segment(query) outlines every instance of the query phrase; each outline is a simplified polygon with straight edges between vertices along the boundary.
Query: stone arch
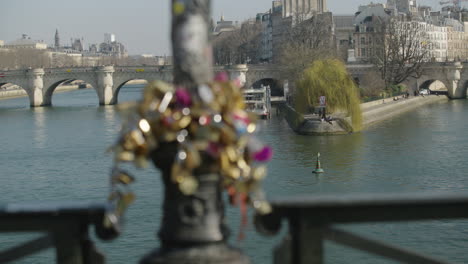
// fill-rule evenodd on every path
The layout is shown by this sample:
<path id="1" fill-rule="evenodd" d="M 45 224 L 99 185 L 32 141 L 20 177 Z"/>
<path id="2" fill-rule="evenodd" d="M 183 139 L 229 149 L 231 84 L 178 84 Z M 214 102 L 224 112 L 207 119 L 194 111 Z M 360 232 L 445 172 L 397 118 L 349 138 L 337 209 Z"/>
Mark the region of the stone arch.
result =
<path id="1" fill-rule="evenodd" d="M 44 78 L 43 105 L 52 105 L 52 100 L 53 94 L 58 87 L 62 84 L 63 84 L 67 82 L 71 82 L 76 80 L 80 80 L 87 84 L 91 85 L 92 87 L 96 93 L 98 99 L 97 87 L 97 83 L 94 78 L 90 78 L 87 76 L 76 76 L 70 75 L 72 76 L 60 76 L 49 78 Z M 73 90 L 77 90 L 81 88 L 77 87 L 76 89 L 70 89 Z"/>
<path id="2" fill-rule="evenodd" d="M 118 103 L 118 96 L 121 89 L 124 85 L 130 81 L 135 80 L 144 80 L 150 82 L 155 80 L 159 80 L 169 82 L 172 80 L 172 71 L 166 70 L 162 70 L 156 67 L 148 69 L 139 70 L 138 68 L 132 69 L 135 67 L 131 67 L 127 69 L 121 68 L 123 69 L 117 68 L 113 75 L 113 84 L 114 82 L 113 90 L 113 97 L 112 104 Z"/>
<path id="3" fill-rule="evenodd" d="M 1 83 L 0 86 L 6 84 L 12 84 L 16 85 L 20 87 L 27 92 L 28 92 L 29 86 L 29 82 L 27 74 L 26 76 L 26 71 L 22 70 L 12 70 L 14 71 L 6 72 L 5 76 L 1 77 L 0 80 Z"/>
<path id="4" fill-rule="evenodd" d="M 418 88 L 419 90 L 424 89 L 428 89 L 431 93 L 438 94 L 448 94 L 448 92 L 447 85 L 443 82 L 437 79 L 428 79 L 421 83 L 420 84 Z"/>
<path id="5" fill-rule="evenodd" d="M 443 76 L 426 74 L 415 80 L 417 85 L 416 84 L 417 89 L 426 89 L 422 87 L 426 87 L 426 88 L 434 82 L 437 81 L 441 83 L 448 89 L 450 86 L 448 80 Z"/>
<path id="6" fill-rule="evenodd" d="M 26 91 L 27 93 L 27 87 L 24 86 L 24 83 L 14 81 L 14 80 L 10 81 L 0 81 L 0 87 L 1 87 L 8 84 L 15 85 L 21 88 L 21 89 Z M 0 91 L 3 91 L 1 88 Z"/>
<path id="7" fill-rule="evenodd" d="M 127 84 L 132 81 L 139 80 L 146 81 L 146 83 L 149 83 L 149 80 L 145 79 L 137 78 L 133 78 L 119 83 L 114 90 L 114 94 L 113 96 L 114 100 L 113 103 L 116 104 L 118 103 L 118 98 L 121 88 Z"/>
<path id="8" fill-rule="evenodd" d="M 18 80 L 10 80 L 8 81 L 4 81 L 0 82 L 0 87 L 7 84 L 15 85 L 19 87 L 20 89 L 7 90 L 1 89 L 0 88 L 0 92 L 6 95 L 7 97 L 4 98 L 20 96 L 25 96 L 29 97 L 31 91 L 30 90 L 26 85 L 26 83 Z"/>
<path id="9" fill-rule="evenodd" d="M 282 81 L 274 78 L 262 78 L 252 83 L 251 87 L 255 89 L 256 88 L 260 88 L 263 86 L 270 86 L 271 96 L 275 96 L 282 97 L 284 96 L 284 85 Z"/>

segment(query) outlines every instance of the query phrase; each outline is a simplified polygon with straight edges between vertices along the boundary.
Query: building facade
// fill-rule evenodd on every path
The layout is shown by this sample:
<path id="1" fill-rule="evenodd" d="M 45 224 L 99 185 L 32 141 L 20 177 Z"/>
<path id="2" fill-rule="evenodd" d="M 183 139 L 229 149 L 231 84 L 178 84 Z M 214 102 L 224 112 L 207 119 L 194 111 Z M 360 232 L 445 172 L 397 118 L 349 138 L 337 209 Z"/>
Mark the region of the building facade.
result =
<path id="1" fill-rule="evenodd" d="M 337 55 L 345 61 L 348 59 L 348 50 L 353 48 L 353 35 L 355 31 L 354 20 L 354 15 L 333 15 L 333 22 L 335 29 L 335 35 L 337 47 Z"/>
<path id="2" fill-rule="evenodd" d="M 47 44 L 42 41 L 40 41 L 32 40 L 27 34 L 23 34 L 21 38 L 11 42 L 6 43 L 3 47 L 10 49 L 29 49 L 46 50 L 47 48 Z"/>
<path id="3" fill-rule="evenodd" d="M 225 32 L 230 32 L 239 29 L 240 27 L 239 23 L 236 21 L 229 21 L 225 20 L 224 15 L 221 15 L 220 20 L 216 22 L 216 25 L 214 26 L 213 35 L 217 36 Z"/>
<path id="4" fill-rule="evenodd" d="M 271 9 L 270 12 L 266 13 L 261 13 L 257 14 L 257 23 L 261 23 L 262 27 L 261 48 L 260 52 L 261 52 L 260 60 L 263 62 L 271 62 L 273 57 L 273 31 L 271 15 Z"/>
<path id="5" fill-rule="evenodd" d="M 401 14 L 409 14 L 407 15 L 413 14 L 417 14 L 418 12 L 417 1 L 415 0 L 387 0 L 387 8 L 396 12 L 396 14 L 400 13 Z"/>
<path id="6" fill-rule="evenodd" d="M 327 11 L 327 0 L 283 0 L 282 3 L 283 7 L 282 14 L 283 17 L 287 17 L 294 16 L 300 14 L 312 15 L 315 13 L 322 13 Z"/>

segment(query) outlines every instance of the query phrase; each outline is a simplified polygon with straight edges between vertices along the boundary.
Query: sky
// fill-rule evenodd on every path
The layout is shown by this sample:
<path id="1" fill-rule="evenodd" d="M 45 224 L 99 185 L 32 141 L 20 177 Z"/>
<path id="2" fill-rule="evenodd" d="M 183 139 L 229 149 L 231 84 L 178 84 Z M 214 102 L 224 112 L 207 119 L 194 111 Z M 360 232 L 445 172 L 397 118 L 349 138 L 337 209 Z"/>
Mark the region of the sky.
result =
<path id="1" fill-rule="evenodd" d="M 7 42 L 20 38 L 22 34 L 28 34 L 32 39 L 44 41 L 50 45 L 54 43 L 55 29 L 59 30 L 62 45 L 70 45 L 70 38 L 83 38 L 85 48 L 94 43 L 101 43 L 104 39 L 104 33 L 112 33 L 116 34 L 116 40 L 124 44 L 131 55 L 143 54 L 164 55 L 170 55 L 170 15 L 169 8 L 170 0 L 133 0 L 129 1 L 119 0 L 82 0 L 78 1 L 64 0 L 1 0 L 0 9 L 0 40 Z M 253 17 L 258 13 L 268 11 L 271 7 L 271 0 L 212 0 L 212 16 L 216 22 L 223 13 L 226 20 L 241 21 Z M 371 3 L 369 0 L 328 0 L 328 9 L 335 14 L 355 14 L 359 5 Z M 418 0 L 419 5 L 431 5 L 438 10 L 438 0 Z M 373 0 L 374 3 L 385 2 L 387 0 Z"/>

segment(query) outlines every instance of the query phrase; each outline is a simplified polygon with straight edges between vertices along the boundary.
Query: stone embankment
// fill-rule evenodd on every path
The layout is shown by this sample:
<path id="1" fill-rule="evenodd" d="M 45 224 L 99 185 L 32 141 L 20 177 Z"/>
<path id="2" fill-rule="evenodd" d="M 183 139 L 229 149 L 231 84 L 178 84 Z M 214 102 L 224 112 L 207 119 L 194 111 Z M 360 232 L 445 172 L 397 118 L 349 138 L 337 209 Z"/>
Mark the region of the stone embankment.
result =
<path id="1" fill-rule="evenodd" d="M 393 101 L 391 98 L 383 100 L 374 101 L 362 104 L 361 103 L 361 108 L 363 115 L 363 127 L 364 129 L 374 124 L 415 109 L 424 105 L 427 105 L 432 103 L 448 101 L 448 97 L 444 96 L 428 95 L 430 96 L 422 96 L 412 97 L 405 99 L 401 99 L 401 98 L 397 101 Z"/>
<path id="2" fill-rule="evenodd" d="M 325 121 L 321 121 L 318 115 L 303 115 L 297 112 L 289 105 L 286 104 L 281 106 L 281 112 L 284 114 L 285 118 L 292 130 L 298 134 L 305 135 L 328 135 L 347 134 L 351 132 L 349 128 L 345 125 L 349 122 L 347 122 L 341 119 L 339 121 L 336 119 L 330 123 Z"/>
<path id="3" fill-rule="evenodd" d="M 361 108 L 363 117 L 363 130 L 374 124 L 388 119 L 428 104 L 447 101 L 450 100 L 445 96 L 441 96 L 431 95 L 429 96 L 424 96 L 412 97 L 405 99 L 401 98 L 395 102 L 391 99 L 379 100 L 361 104 Z M 317 115 L 303 115 L 295 111 L 292 107 L 286 105 L 281 107 L 289 126 L 297 133 L 307 135 L 327 135 L 346 134 L 353 131 L 352 127 L 350 124 L 350 118 L 341 118 L 335 117 L 331 123 L 320 120 Z"/>
<path id="4" fill-rule="evenodd" d="M 27 96 L 27 92 L 24 89 L 20 88 L 18 89 L 12 89 L 4 90 L 0 90 L 0 100 L 3 99 L 10 99 L 20 97 L 25 97 Z M 63 92 L 80 89 L 78 87 L 78 85 L 64 85 L 56 88 L 56 92 Z"/>

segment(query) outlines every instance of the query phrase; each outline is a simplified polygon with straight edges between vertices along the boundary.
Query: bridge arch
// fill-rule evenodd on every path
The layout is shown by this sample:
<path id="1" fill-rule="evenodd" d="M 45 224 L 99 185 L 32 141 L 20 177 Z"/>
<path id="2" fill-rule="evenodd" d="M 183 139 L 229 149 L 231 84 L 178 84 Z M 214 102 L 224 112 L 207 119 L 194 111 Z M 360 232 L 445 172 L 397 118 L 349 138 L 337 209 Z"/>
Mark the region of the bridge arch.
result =
<path id="1" fill-rule="evenodd" d="M 143 80 L 149 83 L 150 82 L 155 80 L 159 80 L 167 82 L 172 82 L 172 68 L 156 67 L 141 68 L 137 67 L 123 67 L 121 68 L 117 68 L 113 74 L 113 82 L 112 97 L 111 104 L 115 104 L 118 103 L 118 96 L 121 89 L 124 85 L 131 81 L 136 80 Z"/>
<path id="2" fill-rule="evenodd" d="M 250 86 L 253 88 L 260 88 L 263 86 L 270 86 L 271 96 L 275 96 L 282 97 L 284 96 L 284 82 L 280 80 L 273 78 L 264 78 L 256 81 Z"/>
<path id="3" fill-rule="evenodd" d="M 12 80 L 13 81 L 4 81 L 0 82 L 0 93 L 2 93 L 3 94 L 5 98 L 22 97 L 26 95 L 29 97 L 29 95 L 31 91 L 27 88 L 26 84 L 20 81 L 16 81 Z M 5 87 L 1 87 L 8 84 L 13 86 L 17 86 L 19 88 L 8 89 Z"/>
<path id="4" fill-rule="evenodd" d="M 115 104 L 118 103 L 118 98 L 120 91 L 122 87 L 128 84 L 132 84 L 130 83 L 134 81 L 139 81 L 141 82 L 136 85 L 142 84 L 145 85 L 149 82 L 149 80 L 137 78 L 134 78 L 127 80 L 120 83 L 121 84 L 116 85 L 116 87 L 113 93 L 114 102 Z"/>
<path id="5" fill-rule="evenodd" d="M 422 89 L 428 89 L 431 93 L 438 94 L 448 94 L 448 90 L 446 84 L 443 82 L 439 80 L 435 79 L 430 79 L 423 82 L 422 82 L 418 88 L 421 90 Z"/>
<path id="6" fill-rule="evenodd" d="M 52 105 L 52 98 L 54 93 L 60 85 L 65 84 L 68 82 L 77 81 L 77 80 L 81 81 L 86 84 L 89 84 L 96 93 L 98 99 L 98 93 L 97 89 L 98 89 L 96 78 L 94 78 L 94 73 L 90 73 L 82 76 L 75 75 L 67 76 L 62 76 L 60 75 L 56 76 L 52 76 L 48 79 L 45 75 L 44 82 L 43 101 L 43 105 L 46 106 Z M 75 88 L 71 88 L 66 90 L 77 90 L 82 89 L 78 86 Z"/>
<path id="7" fill-rule="evenodd" d="M 448 89 L 451 87 L 449 82 L 448 82 L 447 78 L 442 78 L 443 76 L 434 75 L 432 76 L 428 74 L 421 76 L 419 79 L 415 80 L 417 85 L 416 84 L 416 88 L 419 90 L 424 89 L 428 89 L 432 87 L 434 90 L 434 87 L 439 87 L 439 90 L 443 90 L 444 92 L 442 93 L 448 94 Z"/>

